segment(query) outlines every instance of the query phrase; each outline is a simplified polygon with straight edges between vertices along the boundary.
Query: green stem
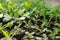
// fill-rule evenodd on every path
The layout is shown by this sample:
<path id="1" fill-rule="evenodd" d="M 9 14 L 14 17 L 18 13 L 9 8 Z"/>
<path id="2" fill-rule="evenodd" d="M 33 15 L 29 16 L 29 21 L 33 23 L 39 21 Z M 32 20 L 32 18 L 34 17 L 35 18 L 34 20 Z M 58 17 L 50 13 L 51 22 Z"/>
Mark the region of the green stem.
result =
<path id="1" fill-rule="evenodd" d="M 2 30 L 1 30 L 3 34 L 4 34 L 7 39 L 7 40 L 11 40 L 10 36 L 9 35 L 6 31 Z"/>

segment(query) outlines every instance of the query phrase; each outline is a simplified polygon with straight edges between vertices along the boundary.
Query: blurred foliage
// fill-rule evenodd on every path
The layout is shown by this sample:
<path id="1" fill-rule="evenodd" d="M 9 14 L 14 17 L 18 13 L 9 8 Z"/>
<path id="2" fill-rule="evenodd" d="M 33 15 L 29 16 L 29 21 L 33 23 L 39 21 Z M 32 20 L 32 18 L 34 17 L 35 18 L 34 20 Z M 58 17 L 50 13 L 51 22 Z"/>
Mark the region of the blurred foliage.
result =
<path id="1" fill-rule="evenodd" d="M 2 20 L 1 20 L 2 22 L 0 22 L 0 29 L 2 33 L 8 38 L 8 36 L 10 37 L 7 33 L 6 31 L 8 31 L 8 30 L 6 30 L 8 28 L 12 29 L 12 27 L 16 27 L 16 26 L 18 27 L 17 29 L 16 28 L 13 28 L 13 30 L 15 30 L 14 32 L 12 32 L 12 36 L 16 35 L 16 33 L 14 34 L 15 31 L 17 30 L 18 33 L 18 30 L 17 29 L 21 28 L 21 27 L 26 28 L 27 30 L 30 30 L 30 29 L 40 30 L 40 28 L 42 33 L 40 35 L 42 35 L 45 34 L 46 37 L 48 38 L 48 40 L 52 39 L 51 40 L 55 40 L 57 36 L 57 34 L 60 34 L 59 32 L 60 32 L 59 29 L 60 29 L 60 5 L 54 6 L 52 7 L 47 6 L 47 4 L 45 3 L 45 0 L 0 0 L 0 16 L 1 16 L 1 14 L 3 14 L 3 17 L 1 18 Z M 30 33 L 26 34 L 27 37 L 30 38 L 34 35 Z M 45 28 L 48 28 L 45 30 Z M 23 25 L 22 27 L 21 25 Z M 45 31 L 43 31 L 44 29 Z M 10 33 L 9 31 L 8 33 Z M 49 34 L 47 34 L 48 32 Z M 43 36 L 42 37 L 44 39 Z M 1 25 L 1 24 L 3 24 Z M 47 32 L 45 33 L 45 32 Z M 15 29 L 16 29 L 16 30 Z M 20 30 L 21 31 L 21 30 Z M 36 32 L 37 33 L 37 32 Z M 40 33 L 40 32 L 39 32 Z M 13 35 L 14 34 L 14 35 Z M 46 35 L 47 34 L 47 35 Z M 47 39 L 46 40 L 47 40 Z"/>

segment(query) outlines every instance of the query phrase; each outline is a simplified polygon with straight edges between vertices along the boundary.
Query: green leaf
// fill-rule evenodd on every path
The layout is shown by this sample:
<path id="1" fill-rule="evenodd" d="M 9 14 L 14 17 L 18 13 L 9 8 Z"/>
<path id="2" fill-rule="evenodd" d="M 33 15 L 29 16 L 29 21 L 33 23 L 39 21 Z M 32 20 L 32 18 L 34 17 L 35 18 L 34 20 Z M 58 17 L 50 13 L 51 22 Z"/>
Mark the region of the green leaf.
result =
<path id="1" fill-rule="evenodd" d="M 2 30 L 2 24 L 0 22 L 0 30 Z"/>
<path id="2" fill-rule="evenodd" d="M 60 24 L 58 23 L 56 23 L 54 24 L 60 28 Z"/>
<path id="3" fill-rule="evenodd" d="M 39 26 L 35 24 L 36 25 L 32 26 L 31 27 L 35 29 L 39 29 Z"/>
<path id="4" fill-rule="evenodd" d="M 27 12 L 27 13 L 22 16 L 29 18 L 30 18 L 30 14 L 32 13 Z"/>
<path id="5" fill-rule="evenodd" d="M 1 30 L 4 35 L 7 39 L 10 39 L 10 37 L 9 33 L 3 30 Z"/>
<path id="6" fill-rule="evenodd" d="M 8 8 L 13 9 L 14 9 L 14 3 L 10 1 L 9 3 L 8 1 Z"/>
<path id="7" fill-rule="evenodd" d="M 23 9 L 21 10 L 20 8 L 18 11 L 18 14 L 21 16 L 25 13 L 23 12 L 27 10 Z"/>
<path id="8" fill-rule="evenodd" d="M 19 16 L 20 15 L 16 12 L 15 11 L 14 16 L 18 18 Z"/>
<path id="9" fill-rule="evenodd" d="M 6 22 L 10 20 L 11 19 L 13 18 L 9 15 L 7 14 L 5 15 L 4 16 L 3 21 Z"/>
<path id="10" fill-rule="evenodd" d="M 36 21 L 36 18 L 35 17 L 31 17 L 32 20 L 35 21 Z"/>
<path id="11" fill-rule="evenodd" d="M 40 14 L 42 16 L 46 15 L 45 14 L 45 9 L 41 9 Z"/>
<path id="12" fill-rule="evenodd" d="M 60 33 L 60 29 L 59 28 L 55 28 L 53 34 L 54 35 L 58 34 L 59 31 Z"/>
<path id="13" fill-rule="evenodd" d="M 33 35 L 31 33 L 27 32 L 25 32 L 27 37 L 28 38 L 33 38 Z"/>
<path id="14" fill-rule="evenodd" d="M 8 22 L 6 26 L 10 28 L 13 26 L 13 20 L 12 22 Z"/>

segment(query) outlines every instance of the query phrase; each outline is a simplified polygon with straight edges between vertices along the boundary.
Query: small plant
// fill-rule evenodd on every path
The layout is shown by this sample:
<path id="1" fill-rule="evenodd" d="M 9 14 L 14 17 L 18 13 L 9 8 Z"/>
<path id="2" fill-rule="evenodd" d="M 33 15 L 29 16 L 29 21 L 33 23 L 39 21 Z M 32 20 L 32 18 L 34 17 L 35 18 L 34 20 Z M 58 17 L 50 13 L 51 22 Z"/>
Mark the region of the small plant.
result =
<path id="1" fill-rule="evenodd" d="M 29 38 L 33 38 L 33 33 L 25 32 L 25 33 L 28 39 Z"/>
<path id="2" fill-rule="evenodd" d="M 13 36 L 17 34 L 16 33 L 20 30 L 19 29 L 16 25 L 16 28 L 13 30 L 16 30 L 10 33 L 6 31 L 2 28 L 2 24 L 0 24 L 0 30 L 7 39 L 8 40 L 12 40 Z"/>

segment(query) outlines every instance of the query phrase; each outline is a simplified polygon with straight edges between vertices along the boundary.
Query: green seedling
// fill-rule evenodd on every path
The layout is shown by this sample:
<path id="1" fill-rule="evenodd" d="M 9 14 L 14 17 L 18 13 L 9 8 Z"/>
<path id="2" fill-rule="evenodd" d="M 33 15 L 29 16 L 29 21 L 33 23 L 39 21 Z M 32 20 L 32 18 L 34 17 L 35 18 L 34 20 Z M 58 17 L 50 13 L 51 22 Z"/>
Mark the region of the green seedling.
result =
<path id="1" fill-rule="evenodd" d="M 6 35 L 4 36 L 8 39 L 6 40 L 11 40 L 10 35 L 8 33 L 8 31 L 7 33 L 4 29 L 3 31 L 2 24 L 0 24 L 0 31 L 4 34 L 2 35 Z"/>
<path id="2" fill-rule="evenodd" d="M 10 33 L 6 31 L 2 28 L 2 24 L 0 24 L 0 30 L 7 39 L 8 40 L 12 40 L 13 36 L 17 34 L 16 33 L 20 30 L 19 29 L 17 26 L 14 30 L 16 31 Z"/>
<path id="3" fill-rule="evenodd" d="M 33 33 L 25 32 L 25 33 L 28 39 L 29 38 L 33 38 Z"/>
<path id="4" fill-rule="evenodd" d="M 36 29 L 38 30 L 39 28 L 39 26 L 35 24 L 34 26 L 31 26 L 31 28 Z"/>

